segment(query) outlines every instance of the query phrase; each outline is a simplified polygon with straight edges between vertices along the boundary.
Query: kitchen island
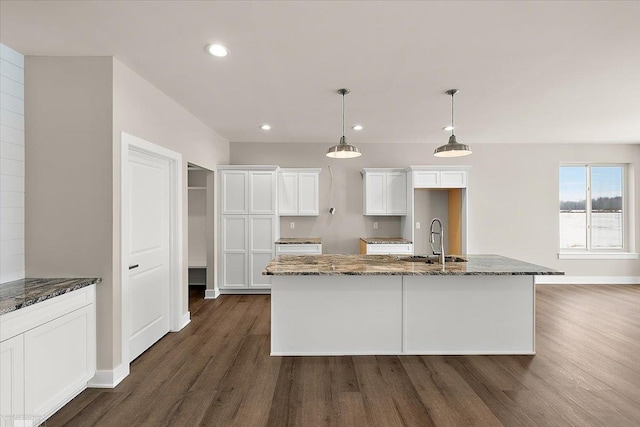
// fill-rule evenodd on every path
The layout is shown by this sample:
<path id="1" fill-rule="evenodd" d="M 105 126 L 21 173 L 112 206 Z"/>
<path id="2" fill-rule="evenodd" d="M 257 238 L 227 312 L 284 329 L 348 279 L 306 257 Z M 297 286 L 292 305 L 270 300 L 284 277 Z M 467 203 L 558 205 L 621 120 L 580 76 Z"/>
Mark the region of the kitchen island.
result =
<path id="1" fill-rule="evenodd" d="M 564 274 L 548 268 L 497 255 L 466 255 L 461 257 L 465 262 L 444 263 L 408 262 L 397 256 L 385 255 L 338 255 L 288 256 L 278 256 L 268 264 L 263 274 L 272 276 L 271 303 L 271 355 L 390 355 L 413 354 L 535 354 L 535 276 Z"/>

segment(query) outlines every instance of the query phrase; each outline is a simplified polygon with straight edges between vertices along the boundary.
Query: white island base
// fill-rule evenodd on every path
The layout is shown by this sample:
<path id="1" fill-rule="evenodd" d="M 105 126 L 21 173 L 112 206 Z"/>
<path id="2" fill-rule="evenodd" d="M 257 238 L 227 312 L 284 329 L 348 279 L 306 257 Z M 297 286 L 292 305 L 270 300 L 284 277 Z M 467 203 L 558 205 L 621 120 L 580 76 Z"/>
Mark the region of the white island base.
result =
<path id="1" fill-rule="evenodd" d="M 271 304 L 271 356 L 351 355 L 406 355 L 535 354 L 535 288 L 533 275 L 418 275 L 412 276 L 390 275 L 276 275 L 272 277 Z"/>

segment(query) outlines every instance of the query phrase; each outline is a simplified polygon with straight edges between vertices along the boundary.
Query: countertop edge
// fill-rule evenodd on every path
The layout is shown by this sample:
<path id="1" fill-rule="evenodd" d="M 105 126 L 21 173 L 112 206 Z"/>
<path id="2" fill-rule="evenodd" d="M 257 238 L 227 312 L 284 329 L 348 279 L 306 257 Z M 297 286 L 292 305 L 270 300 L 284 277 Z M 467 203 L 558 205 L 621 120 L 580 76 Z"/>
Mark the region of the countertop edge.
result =
<path id="1" fill-rule="evenodd" d="M 0 309 L 0 316 L 11 313 L 16 311 L 50 299 L 62 295 L 102 282 L 102 278 L 28 278 L 20 280 L 48 280 L 53 282 L 58 281 L 68 281 L 73 283 L 59 288 L 54 288 L 49 291 L 44 290 L 38 294 L 26 298 L 23 302 L 18 302 L 6 308 Z M 14 282 L 6 282 L 10 284 Z"/>
<path id="2" fill-rule="evenodd" d="M 382 237 L 378 238 L 372 237 L 362 237 L 359 239 L 367 244 L 411 244 L 414 243 L 406 239 L 400 238 L 386 238 Z"/>
<path id="3" fill-rule="evenodd" d="M 565 273 L 557 271 L 547 272 L 453 272 L 447 271 L 443 272 L 439 271 L 429 272 L 281 272 L 262 271 L 262 275 L 267 276 L 352 276 L 528 276 L 565 275 Z"/>
<path id="4" fill-rule="evenodd" d="M 431 262 L 427 263 L 417 262 L 411 257 L 401 257 L 389 255 L 336 254 L 310 255 L 282 255 L 275 258 L 263 269 L 262 275 L 269 276 L 444 276 L 543 276 L 564 275 L 564 272 L 542 266 L 495 254 L 461 254 L 462 261 L 447 262 L 444 267 L 440 264 Z"/>
<path id="5" fill-rule="evenodd" d="M 281 238 L 274 242 L 275 245 L 283 245 L 304 244 L 310 244 L 308 245 L 317 244 L 322 244 L 322 239 L 319 237 L 309 237 L 305 238 Z"/>

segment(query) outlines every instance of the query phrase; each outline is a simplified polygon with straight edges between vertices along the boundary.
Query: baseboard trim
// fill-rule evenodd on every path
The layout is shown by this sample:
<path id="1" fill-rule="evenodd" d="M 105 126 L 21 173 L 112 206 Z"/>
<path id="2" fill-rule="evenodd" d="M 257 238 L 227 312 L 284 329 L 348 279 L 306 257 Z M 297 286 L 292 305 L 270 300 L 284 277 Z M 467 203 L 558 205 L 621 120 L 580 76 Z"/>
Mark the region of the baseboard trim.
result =
<path id="1" fill-rule="evenodd" d="M 188 310 L 182 317 L 180 320 L 178 329 L 176 330 L 171 331 L 174 332 L 178 332 L 188 325 L 190 322 L 191 321 L 190 317 L 190 313 Z"/>
<path id="2" fill-rule="evenodd" d="M 214 289 L 206 289 L 205 292 L 205 299 L 217 299 L 220 295 L 220 290 L 216 288 Z"/>
<path id="3" fill-rule="evenodd" d="M 607 285 L 605 284 L 617 285 L 640 284 L 640 276 L 574 276 L 552 275 L 535 276 L 535 282 L 537 285 L 552 284 L 573 284 L 596 285 Z"/>
<path id="4" fill-rule="evenodd" d="M 129 375 L 129 364 L 123 363 L 117 367 L 113 370 L 97 370 L 94 376 L 86 385 L 90 388 L 114 388 L 125 378 Z"/>
<path id="5" fill-rule="evenodd" d="M 258 294 L 270 294 L 272 290 L 268 289 L 221 289 L 219 294 L 235 294 L 240 295 L 245 294 L 243 295 Z"/>
<path id="6" fill-rule="evenodd" d="M 379 355 L 383 356 L 388 355 L 400 356 L 415 355 L 535 355 L 536 351 L 520 350 L 502 350 L 500 351 L 409 351 L 405 352 L 399 351 L 367 351 L 345 352 L 308 352 L 286 351 L 282 352 L 276 351 L 271 351 L 270 356 L 292 356 L 313 357 L 352 356 L 361 355 L 372 356 Z"/>

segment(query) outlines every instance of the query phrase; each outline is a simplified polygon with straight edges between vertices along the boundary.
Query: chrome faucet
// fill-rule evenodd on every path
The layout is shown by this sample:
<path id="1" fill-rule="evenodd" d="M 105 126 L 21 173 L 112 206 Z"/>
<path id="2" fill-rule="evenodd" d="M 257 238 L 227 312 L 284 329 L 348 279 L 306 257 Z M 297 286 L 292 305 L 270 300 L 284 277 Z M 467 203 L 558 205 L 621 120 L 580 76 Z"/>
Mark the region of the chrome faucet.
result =
<path id="1" fill-rule="evenodd" d="M 444 239 L 444 233 L 442 223 L 439 218 L 435 218 L 431 221 L 430 228 L 430 235 L 429 240 L 433 254 L 438 256 L 438 261 L 444 269 L 445 262 Z M 435 238 L 436 234 L 440 237 L 439 240 L 440 246 L 438 251 L 434 248 Z M 439 231 L 434 231 L 434 224 L 438 223 Z"/>

